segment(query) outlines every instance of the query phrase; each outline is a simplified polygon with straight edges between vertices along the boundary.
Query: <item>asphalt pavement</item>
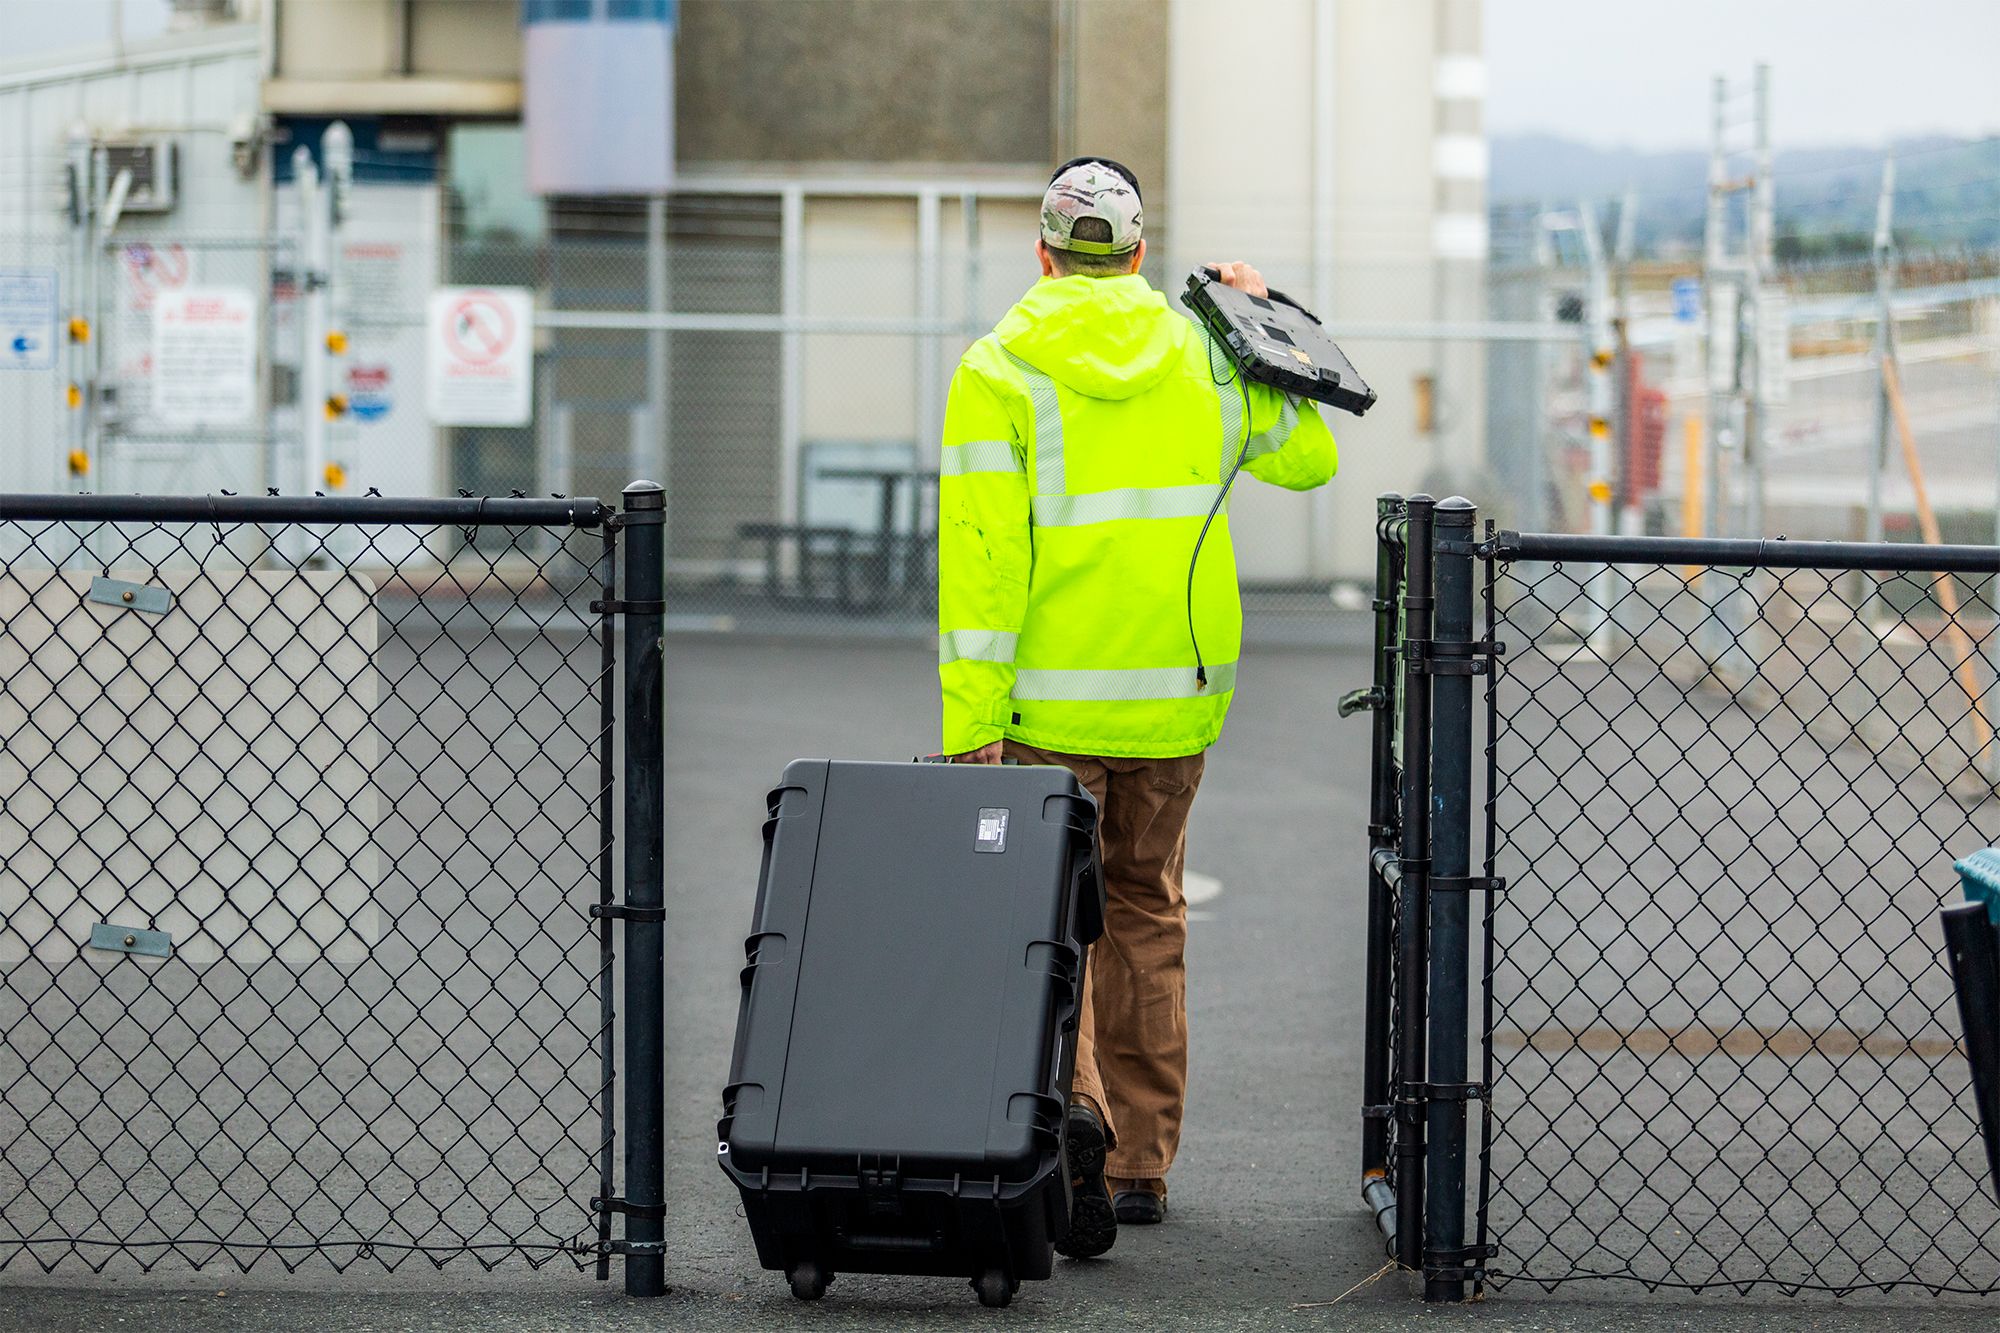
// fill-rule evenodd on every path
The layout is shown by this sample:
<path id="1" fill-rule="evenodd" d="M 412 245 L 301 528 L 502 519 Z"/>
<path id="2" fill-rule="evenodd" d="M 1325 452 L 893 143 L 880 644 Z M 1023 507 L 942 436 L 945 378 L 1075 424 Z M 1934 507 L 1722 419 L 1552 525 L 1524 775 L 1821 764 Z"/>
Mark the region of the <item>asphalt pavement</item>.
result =
<path id="1" fill-rule="evenodd" d="M 259 1328 L 387 1329 L 930 1328 L 989 1321 L 1068 1329 L 1458 1328 L 1563 1329 L 1708 1327 L 1726 1329 L 1992 1328 L 1991 1306 L 1907 1295 L 1848 1299 L 1650 1293 L 1632 1283 L 1543 1292 L 1517 1284 L 1463 1309 L 1423 1307 L 1410 1274 L 1385 1270 L 1382 1243 L 1357 1195 L 1367 725 L 1335 718 L 1336 695 L 1366 679 L 1367 654 L 1349 649 L 1261 650 L 1246 655 L 1229 732 L 1214 752 L 1195 812 L 1189 866 L 1222 882 L 1193 927 L 1190 949 L 1192 1074 L 1186 1136 L 1172 1180 L 1172 1220 L 1156 1230 L 1128 1229 L 1103 1261 L 1059 1264 L 1053 1281 L 1025 1285 L 1009 1312 L 985 1312 L 960 1282 L 844 1275 L 816 1306 L 793 1302 L 780 1275 L 759 1270 L 732 1188 L 714 1164 L 714 1129 L 735 1019 L 743 938 L 755 890 L 763 791 L 800 755 L 902 759 L 935 746 L 935 676 L 923 644 L 814 642 L 688 636 L 668 642 L 668 893 L 669 1297 L 634 1302 L 560 1260 L 546 1267 L 407 1264 L 392 1275 L 365 1264 L 339 1275 L 310 1260 L 294 1274 L 266 1260 L 249 1273 L 63 1269 L 44 1276 L 19 1259 L 0 1276 L 0 1329 Z"/>

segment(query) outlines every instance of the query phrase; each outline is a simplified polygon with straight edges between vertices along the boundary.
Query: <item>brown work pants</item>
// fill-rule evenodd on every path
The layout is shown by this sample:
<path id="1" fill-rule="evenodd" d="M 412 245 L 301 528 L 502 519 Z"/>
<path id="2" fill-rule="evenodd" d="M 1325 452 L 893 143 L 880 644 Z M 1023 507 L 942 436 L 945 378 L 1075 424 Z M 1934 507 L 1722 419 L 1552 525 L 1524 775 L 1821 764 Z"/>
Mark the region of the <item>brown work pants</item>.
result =
<path id="1" fill-rule="evenodd" d="M 1080 1019 L 1073 1092 L 1093 1103 L 1102 1115 L 1112 1148 L 1105 1173 L 1120 1182 L 1163 1183 L 1179 1143 L 1187 1080 L 1188 1031 L 1185 996 L 1186 901 L 1183 892 L 1187 820 L 1204 768 L 1204 754 L 1165 759 L 1085 757 L 1041 751 L 1009 740 L 1005 754 L 1020 762 L 1068 767 L 1097 802 L 1106 896 L 1105 935 L 1091 948 Z"/>

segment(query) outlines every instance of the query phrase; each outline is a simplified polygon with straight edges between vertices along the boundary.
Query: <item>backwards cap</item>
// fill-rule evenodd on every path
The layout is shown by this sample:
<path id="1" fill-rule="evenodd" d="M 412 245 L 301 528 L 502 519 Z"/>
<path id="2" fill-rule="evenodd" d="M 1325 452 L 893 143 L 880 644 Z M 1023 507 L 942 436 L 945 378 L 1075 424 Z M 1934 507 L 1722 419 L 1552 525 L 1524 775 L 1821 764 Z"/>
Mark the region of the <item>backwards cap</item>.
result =
<path id="1" fill-rule="evenodd" d="M 1052 178 L 1041 207 L 1041 237 L 1053 249 L 1092 254 L 1118 254 L 1132 250 L 1142 238 L 1142 204 L 1137 182 L 1130 170 L 1117 163 L 1097 158 L 1082 158 L 1063 165 Z M 1086 218 L 1102 219 L 1109 227 L 1109 241 L 1075 239 L 1075 223 Z"/>

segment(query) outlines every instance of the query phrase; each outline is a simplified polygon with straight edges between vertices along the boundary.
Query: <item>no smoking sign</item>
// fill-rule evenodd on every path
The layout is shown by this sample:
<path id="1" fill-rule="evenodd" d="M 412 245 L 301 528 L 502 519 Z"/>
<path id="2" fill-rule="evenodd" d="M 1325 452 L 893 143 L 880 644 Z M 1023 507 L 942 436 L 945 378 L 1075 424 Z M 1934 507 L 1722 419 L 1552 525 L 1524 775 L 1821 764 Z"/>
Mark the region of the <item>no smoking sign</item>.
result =
<path id="1" fill-rule="evenodd" d="M 524 288 L 444 288 L 434 292 L 429 305 L 428 332 L 429 351 L 428 406 L 432 421 L 446 425 L 526 425 L 532 419 L 532 294 Z"/>

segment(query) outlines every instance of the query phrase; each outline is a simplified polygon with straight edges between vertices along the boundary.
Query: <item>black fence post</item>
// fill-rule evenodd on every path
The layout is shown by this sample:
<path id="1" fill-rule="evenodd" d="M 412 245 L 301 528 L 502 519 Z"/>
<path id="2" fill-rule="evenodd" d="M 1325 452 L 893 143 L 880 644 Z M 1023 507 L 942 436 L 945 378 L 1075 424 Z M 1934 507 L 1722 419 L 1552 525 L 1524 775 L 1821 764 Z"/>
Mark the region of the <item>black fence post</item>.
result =
<path id="1" fill-rule="evenodd" d="M 1476 1091 L 1466 1084 L 1468 1057 L 1472 780 L 1473 672 L 1488 669 L 1474 642 L 1474 505 L 1455 496 L 1440 503 L 1435 511 L 1434 572 L 1436 599 L 1433 640 L 1427 655 L 1432 683 L 1432 754 L 1433 797 L 1428 892 L 1429 950 L 1428 1027 L 1429 1078 L 1427 1120 L 1425 1300 L 1463 1301 L 1468 1270 L 1465 1237 L 1467 1098 Z"/>
<path id="2" fill-rule="evenodd" d="M 1396 1262 L 1414 1271 L 1423 1265 L 1425 1138 L 1422 1086 L 1426 1077 L 1425 1041 L 1428 880 L 1430 848 L 1429 819 L 1431 764 L 1431 694 L 1426 662 L 1410 646 L 1427 643 L 1433 633 L 1432 530 L 1434 499 L 1422 493 L 1408 498 L 1405 549 L 1405 660 L 1402 704 L 1403 771 L 1400 861 L 1398 1064 L 1394 1110 L 1397 1119 Z"/>
<path id="3" fill-rule="evenodd" d="M 1400 560 L 1386 526 L 1401 516 L 1403 501 L 1399 495 L 1384 494 L 1377 501 L 1378 532 L 1372 694 L 1372 728 L 1362 1133 L 1362 1187 L 1364 1200 L 1381 1222 L 1394 1202 L 1389 1180 L 1389 1113 L 1392 1101 L 1391 1041 L 1393 965 L 1393 897 L 1375 856 L 1396 846 L 1395 737 L 1399 645 L 1397 631 Z"/>
<path id="4" fill-rule="evenodd" d="M 624 488 L 623 543 L 625 558 L 624 870 L 625 1148 L 625 1290 L 629 1296 L 664 1296 L 664 927 L 664 703 L 663 698 L 664 490 L 654 482 L 636 481 Z"/>

